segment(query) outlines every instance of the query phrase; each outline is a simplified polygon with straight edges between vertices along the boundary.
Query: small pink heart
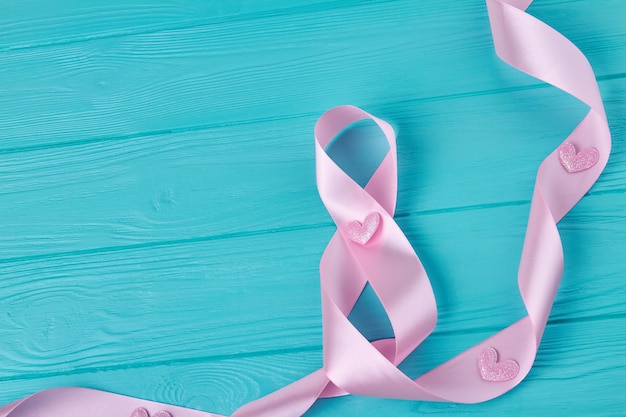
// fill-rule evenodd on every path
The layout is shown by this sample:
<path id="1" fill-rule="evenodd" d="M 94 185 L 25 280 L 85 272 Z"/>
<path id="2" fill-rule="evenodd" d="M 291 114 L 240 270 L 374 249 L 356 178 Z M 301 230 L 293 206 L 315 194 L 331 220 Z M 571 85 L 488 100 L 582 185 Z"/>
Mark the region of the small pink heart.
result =
<path id="1" fill-rule="evenodd" d="M 145 408 L 137 408 L 132 412 L 131 417 L 150 417 L 150 416 L 148 412 Z M 172 417 L 172 416 L 169 412 L 162 410 L 157 412 L 154 416 L 155 417 Z"/>
<path id="2" fill-rule="evenodd" d="M 380 214 L 377 212 L 370 212 L 365 218 L 363 223 L 355 220 L 344 224 L 342 228 L 344 232 L 348 237 L 351 240 L 362 245 L 364 245 L 370 240 L 377 230 L 379 226 L 381 218 Z"/>
<path id="3" fill-rule="evenodd" d="M 513 360 L 505 360 L 498 362 L 498 354 L 495 348 L 491 347 L 487 347 L 478 355 L 478 366 L 483 380 L 498 382 L 507 381 L 515 378 L 518 374 L 520 369 L 518 363 Z"/>
<path id="4" fill-rule="evenodd" d="M 586 170 L 594 166 L 599 161 L 599 153 L 597 149 L 593 148 L 587 148 L 577 153 L 573 144 L 566 142 L 561 145 L 558 149 L 559 151 L 559 158 L 562 165 L 568 173 L 574 173 Z"/>

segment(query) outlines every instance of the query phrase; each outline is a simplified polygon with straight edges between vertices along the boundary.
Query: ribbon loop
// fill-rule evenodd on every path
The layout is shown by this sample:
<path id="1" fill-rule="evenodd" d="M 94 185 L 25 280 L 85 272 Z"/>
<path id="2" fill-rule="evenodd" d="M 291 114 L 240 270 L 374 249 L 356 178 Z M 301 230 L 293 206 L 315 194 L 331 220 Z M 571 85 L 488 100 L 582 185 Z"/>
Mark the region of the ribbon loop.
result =
<path id="1" fill-rule="evenodd" d="M 395 136 L 393 129 L 387 122 L 372 116 L 362 110 L 352 106 L 339 106 L 328 111 L 320 117 L 314 129 L 316 141 L 316 166 L 317 184 L 320 195 L 330 214 L 338 227 L 352 220 L 363 219 L 370 213 L 384 211 L 393 217 L 395 210 L 397 191 L 397 170 Z M 388 142 L 390 149 L 363 189 L 335 163 L 324 150 L 332 140 L 339 133 L 353 123 L 365 119 L 371 119 L 379 126 Z"/>
<path id="2" fill-rule="evenodd" d="M 421 263 L 408 241 L 393 219 L 397 189 L 397 167 L 395 134 L 389 124 L 353 106 L 342 106 L 331 110 L 322 116 L 316 126 L 316 158 L 318 187 L 321 198 L 338 227 L 338 233 L 333 237 L 322 257 L 320 268 L 323 297 L 324 350 L 325 368 L 331 381 L 353 394 L 391 396 L 386 387 L 395 386 L 394 393 L 398 393 L 397 385 L 410 383 L 409 379 L 396 369 L 396 365 L 418 346 L 433 330 L 436 322 L 436 306 L 431 286 Z M 354 181 L 329 157 L 324 148 L 339 131 L 356 121 L 367 118 L 373 120 L 382 130 L 389 143 L 389 151 L 366 186 L 362 188 Z M 385 342 L 372 344 L 363 337 L 347 317 L 368 281 L 376 293 L 389 317 L 395 337 Z M 358 228 L 366 230 L 357 230 L 357 239 L 346 239 L 346 235 Z M 371 221 L 371 228 L 367 230 L 367 223 L 359 223 Z"/>

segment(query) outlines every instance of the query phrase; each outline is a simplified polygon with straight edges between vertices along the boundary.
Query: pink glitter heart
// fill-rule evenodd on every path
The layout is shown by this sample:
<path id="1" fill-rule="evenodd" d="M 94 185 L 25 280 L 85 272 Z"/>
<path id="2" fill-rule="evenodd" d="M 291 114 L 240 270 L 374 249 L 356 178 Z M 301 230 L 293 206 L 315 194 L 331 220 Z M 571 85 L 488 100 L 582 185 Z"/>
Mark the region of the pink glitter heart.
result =
<path id="1" fill-rule="evenodd" d="M 558 148 L 559 152 L 559 158 L 562 165 L 567 171 L 569 173 L 576 173 L 593 167 L 599 161 L 599 153 L 597 149 L 593 148 L 587 148 L 577 153 L 573 144 L 567 142 L 564 143 Z"/>
<path id="2" fill-rule="evenodd" d="M 351 221 L 343 225 L 343 230 L 347 237 L 351 240 L 362 245 L 364 245 L 372 238 L 379 226 L 381 217 L 378 212 L 372 212 L 366 216 L 363 223 L 356 221 Z"/>
<path id="3" fill-rule="evenodd" d="M 150 417 L 150 416 L 148 412 L 145 408 L 137 408 L 132 412 L 131 417 Z M 172 416 L 169 412 L 162 410 L 157 412 L 154 416 L 155 417 L 172 417 Z"/>
<path id="4" fill-rule="evenodd" d="M 515 378 L 518 374 L 520 369 L 518 363 L 513 360 L 506 360 L 498 362 L 498 354 L 495 348 L 491 347 L 487 347 L 482 351 L 478 357 L 478 365 L 482 379 L 486 381 L 491 381 L 498 382 L 507 381 Z"/>

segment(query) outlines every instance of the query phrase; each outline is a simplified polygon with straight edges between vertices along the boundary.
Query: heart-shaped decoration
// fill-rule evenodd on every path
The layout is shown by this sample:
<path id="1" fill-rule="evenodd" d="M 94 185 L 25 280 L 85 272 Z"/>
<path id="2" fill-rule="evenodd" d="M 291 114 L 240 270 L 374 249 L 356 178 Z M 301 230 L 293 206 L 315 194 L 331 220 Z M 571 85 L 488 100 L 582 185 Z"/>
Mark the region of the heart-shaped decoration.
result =
<path id="1" fill-rule="evenodd" d="M 150 417 L 150 416 L 148 412 L 145 408 L 137 408 L 132 412 L 131 417 Z M 153 417 L 172 417 L 172 416 L 169 412 L 162 410 L 156 413 Z"/>
<path id="2" fill-rule="evenodd" d="M 487 347 L 478 355 L 478 365 L 481 376 L 483 380 L 497 382 L 507 381 L 515 378 L 518 374 L 520 369 L 518 363 L 513 360 L 505 360 L 498 362 L 498 354 L 495 348 L 491 347 Z"/>
<path id="3" fill-rule="evenodd" d="M 351 240 L 359 244 L 364 245 L 370 240 L 377 230 L 379 226 L 381 218 L 380 214 L 377 212 L 372 212 L 367 215 L 362 223 L 355 220 L 344 224 L 342 228 L 346 236 Z"/>
<path id="4" fill-rule="evenodd" d="M 562 165 L 568 173 L 574 173 L 586 170 L 594 166 L 599 161 L 599 153 L 597 149 L 593 148 L 587 148 L 577 153 L 573 144 L 567 142 L 564 143 L 558 148 L 559 152 L 559 158 Z"/>

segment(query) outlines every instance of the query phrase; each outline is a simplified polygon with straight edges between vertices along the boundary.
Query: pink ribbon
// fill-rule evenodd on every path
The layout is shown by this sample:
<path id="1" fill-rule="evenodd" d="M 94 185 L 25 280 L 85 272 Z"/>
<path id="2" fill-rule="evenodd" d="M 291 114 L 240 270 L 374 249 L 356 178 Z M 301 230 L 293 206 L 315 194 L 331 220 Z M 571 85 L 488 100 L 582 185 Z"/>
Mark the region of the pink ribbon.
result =
<path id="1" fill-rule="evenodd" d="M 320 195 L 338 229 L 323 254 L 320 266 L 325 367 L 286 387 L 240 408 L 231 417 L 293 417 L 303 415 L 318 398 L 350 394 L 401 399 L 476 403 L 499 396 L 516 386 L 528 373 L 534 361 L 563 271 L 563 252 L 556 224 L 584 195 L 594 183 L 606 165 L 611 147 L 610 133 L 594 74 L 586 58 L 570 41 L 542 22 L 524 12 L 533 0 L 486 0 L 496 52 L 506 62 L 524 72 L 566 91 L 591 107 L 588 114 L 564 142 L 541 163 L 538 171 L 518 276 L 519 287 L 527 316 L 415 380 L 406 376 L 396 366 L 434 330 L 437 314 L 433 292 L 422 264 L 393 218 L 396 204 L 397 186 L 396 144 L 393 129 L 385 122 L 351 105 L 334 108 L 322 116 L 315 127 L 317 182 Z M 44 391 L 0 408 L 0 417 L 14 417 L 56 414 L 70 417 L 95 416 L 214 416 L 218 415 L 82 388 L 64 388 Z M 380 127 L 389 144 L 389 151 L 365 187 L 360 187 L 326 154 L 325 147 L 343 129 L 361 119 L 371 119 Z M 394 338 L 370 342 L 348 321 L 348 315 L 368 282 L 379 297 L 393 328 Z"/>

